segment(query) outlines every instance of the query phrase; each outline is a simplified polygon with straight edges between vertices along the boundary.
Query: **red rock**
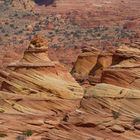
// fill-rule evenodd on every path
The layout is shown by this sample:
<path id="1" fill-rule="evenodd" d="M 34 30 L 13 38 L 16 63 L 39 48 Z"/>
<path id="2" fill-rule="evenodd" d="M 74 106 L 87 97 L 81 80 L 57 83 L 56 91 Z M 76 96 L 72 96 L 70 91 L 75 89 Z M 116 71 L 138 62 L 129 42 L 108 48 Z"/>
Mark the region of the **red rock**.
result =
<path id="1" fill-rule="evenodd" d="M 125 131 L 126 130 L 122 127 L 118 125 L 115 125 L 110 128 L 113 132 L 121 133 L 124 133 Z"/>
<path id="2" fill-rule="evenodd" d="M 139 73 L 140 67 L 140 59 L 139 54 L 140 56 L 140 50 L 138 49 L 124 47 L 116 51 L 116 54 L 114 54 L 114 65 L 113 65 L 107 69 L 103 71 L 102 78 L 102 82 L 104 83 L 108 83 L 124 87 L 139 89 L 140 85 L 140 77 Z"/>
<path id="3" fill-rule="evenodd" d="M 140 124 L 137 124 L 133 127 L 136 129 L 140 130 Z"/>

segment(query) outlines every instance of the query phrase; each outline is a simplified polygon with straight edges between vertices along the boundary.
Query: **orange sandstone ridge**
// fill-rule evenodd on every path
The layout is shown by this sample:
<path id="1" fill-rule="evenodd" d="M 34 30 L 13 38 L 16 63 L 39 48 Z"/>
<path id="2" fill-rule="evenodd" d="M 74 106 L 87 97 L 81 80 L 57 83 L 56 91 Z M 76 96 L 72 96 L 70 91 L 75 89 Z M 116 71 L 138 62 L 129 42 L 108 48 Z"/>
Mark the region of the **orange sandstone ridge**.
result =
<path id="1" fill-rule="evenodd" d="M 47 43 L 42 37 L 36 36 L 31 42 L 29 46 L 25 51 L 23 58 L 18 62 L 9 64 L 7 71 L 0 71 L 1 90 L 0 92 L 1 99 L 0 97 L 1 103 L 0 110 L 2 119 L 5 115 L 5 120 L 10 120 L 10 122 L 3 126 L 3 125 L 0 126 L 1 132 L 8 128 L 7 132 L 10 139 L 14 139 L 16 131 L 24 131 L 25 128 L 29 129 L 32 124 L 35 132 L 36 126 L 40 125 L 45 124 L 44 120 L 46 123 L 44 130 L 47 125 L 51 128 L 51 124 L 47 124 L 46 117 L 51 117 L 55 116 L 60 113 L 64 114 L 65 113 L 75 109 L 80 105 L 80 100 L 83 96 L 83 90 L 66 69 L 65 67 L 58 62 L 51 61 L 48 57 L 48 48 Z M 25 123 L 29 123 L 29 125 L 22 126 L 25 119 Z M 56 119 L 55 118 L 54 123 L 58 123 Z M 61 114 L 59 117 L 62 119 Z M 22 122 L 19 122 L 21 118 Z M 15 115 L 16 121 L 14 118 Z M 11 124 L 15 123 L 15 125 Z M 48 120 L 51 121 L 51 119 Z M 32 122 L 31 120 L 32 117 Z M 37 123 L 36 121 L 37 118 Z M 39 120 L 39 125 L 38 123 Z"/>
<path id="2" fill-rule="evenodd" d="M 139 72 L 140 68 L 140 50 L 136 48 L 126 47 L 127 46 L 123 46 L 119 48 L 114 52 L 105 52 L 97 51 L 83 52 L 78 58 L 72 70 L 72 73 L 77 80 L 88 80 L 90 84 L 103 83 L 107 83 L 130 88 L 130 87 L 133 88 L 140 89 L 140 76 Z"/>
<path id="3" fill-rule="evenodd" d="M 94 84 L 95 86 L 88 85 L 83 94 L 83 88 L 78 84 L 67 70 L 58 62 L 51 61 L 48 56 L 48 44 L 46 40 L 39 36 L 35 36 L 26 50 L 25 50 L 23 58 L 18 62 L 9 64 L 6 71 L 0 71 L 0 80 L 1 84 L 0 99 L 0 137 L 2 136 L 6 140 L 24 139 L 31 140 L 74 140 L 72 139 L 81 140 L 119 140 L 140 139 L 140 119 L 139 102 L 140 98 L 139 81 L 139 49 L 137 49 L 126 47 L 122 47 L 113 52 L 100 52 L 94 48 L 90 49 L 84 48 L 82 53 L 77 60 L 72 71 L 73 74 L 78 75 L 81 80 L 88 80 L 90 84 Z"/>
<path id="4" fill-rule="evenodd" d="M 48 96 L 50 97 L 55 96 L 57 97 L 69 99 L 74 98 L 80 98 L 84 95 L 82 95 L 83 92 L 81 87 L 76 83 L 74 79 L 60 63 L 51 61 L 48 57 L 48 48 L 47 44 L 43 39 L 39 37 L 35 37 L 31 42 L 28 48 L 25 52 L 23 57 L 19 62 L 10 64 L 8 67 L 10 68 L 7 73 L 6 75 L 8 75 L 6 79 L 4 80 L 2 85 L 2 89 L 10 91 L 14 93 L 22 93 L 26 95 L 34 94 L 35 95 L 41 96 L 41 94 L 44 94 L 44 96 Z"/>

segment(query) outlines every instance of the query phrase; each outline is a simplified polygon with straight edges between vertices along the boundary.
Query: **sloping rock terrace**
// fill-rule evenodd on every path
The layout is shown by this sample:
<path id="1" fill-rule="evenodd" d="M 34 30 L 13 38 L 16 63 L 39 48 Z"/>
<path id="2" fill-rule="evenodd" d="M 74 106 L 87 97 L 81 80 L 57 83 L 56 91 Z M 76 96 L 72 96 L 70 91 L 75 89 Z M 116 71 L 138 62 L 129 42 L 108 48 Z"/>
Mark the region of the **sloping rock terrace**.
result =
<path id="1" fill-rule="evenodd" d="M 25 130 L 26 128 L 30 129 L 36 133 L 44 133 L 44 131 L 47 131 L 46 127 L 52 128 L 55 127 L 51 124 L 57 125 L 60 120 L 63 119 L 63 115 L 68 112 L 76 109 L 80 104 L 80 100 L 83 96 L 83 89 L 79 85 L 64 67 L 58 62 L 52 62 L 48 57 L 48 46 L 46 41 L 41 37 L 35 36 L 31 42 L 28 48 L 25 52 L 23 58 L 19 62 L 11 63 L 8 67 L 6 71 L 0 71 L 0 79 L 1 83 L 0 100 L 1 104 L 0 106 L 1 118 L 2 122 L 0 128 L 2 132 L 6 132 L 10 139 L 15 139 L 15 134 Z"/>
<path id="2" fill-rule="evenodd" d="M 121 140 L 140 139 L 140 119 L 139 102 L 140 98 L 139 81 L 139 50 L 126 47 L 122 47 L 115 51 L 115 53 L 111 52 L 106 52 L 102 53 L 93 48 L 89 50 L 85 48 L 82 55 L 79 56 L 73 69 L 73 73 L 78 73 L 78 75 L 81 79 L 86 76 L 91 78 L 92 82 L 88 79 L 90 83 L 97 82 L 93 81 L 97 73 L 97 80 L 101 82 L 93 86 L 89 86 L 85 88 L 85 92 L 83 95 L 83 88 L 79 85 L 65 68 L 58 62 L 51 61 L 48 57 L 48 42 L 39 36 L 35 36 L 32 40 L 25 52 L 22 59 L 17 62 L 9 64 L 8 68 L 4 71 L 0 71 L 1 90 L 0 93 L 0 137 L 3 136 L 3 139 L 8 140 L 20 139 L 35 140 L 74 140 L 72 139 L 81 140 Z M 138 76 L 133 81 L 138 84 L 124 84 L 128 78 L 128 80 Z M 117 76 L 116 71 L 120 73 Z M 120 78 L 126 78 L 122 81 Z M 123 76 L 119 76 L 121 72 Z M 129 76 L 127 72 L 130 72 Z"/>

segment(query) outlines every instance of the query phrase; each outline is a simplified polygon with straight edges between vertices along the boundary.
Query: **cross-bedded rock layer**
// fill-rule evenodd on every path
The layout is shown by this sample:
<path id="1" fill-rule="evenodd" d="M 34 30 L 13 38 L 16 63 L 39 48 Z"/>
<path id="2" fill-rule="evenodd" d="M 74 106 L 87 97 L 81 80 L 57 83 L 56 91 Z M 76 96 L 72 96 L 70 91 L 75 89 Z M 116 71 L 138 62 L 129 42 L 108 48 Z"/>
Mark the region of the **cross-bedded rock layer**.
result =
<path id="1" fill-rule="evenodd" d="M 41 36 L 35 36 L 26 50 L 23 57 L 19 62 L 10 63 L 6 71 L 1 71 L 0 74 L 1 87 L 0 96 L 0 130 L 1 128 L 0 134 L 7 140 L 13 140 L 17 138 L 37 140 L 45 139 L 46 140 L 90 140 L 94 139 L 99 140 L 120 140 L 139 139 L 140 134 L 139 127 L 140 122 L 139 101 L 140 97 L 139 80 L 135 86 L 130 85 L 126 85 L 124 81 L 128 80 L 139 74 L 139 50 L 126 47 L 122 47 L 114 52 L 100 52 L 94 48 L 91 49 L 83 48 L 83 54 L 79 56 L 74 68 L 73 67 L 73 72 L 77 72 L 81 78 L 88 76 L 94 81 L 96 74 L 98 77 L 98 82 L 106 82 L 85 88 L 85 92 L 84 96 L 82 87 L 78 84 L 61 64 L 50 60 L 47 53 L 48 52 L 47 43 Z M 124 77 L 119 73 L 117 76 L 116 73 L 121 71 L 126 70 L 131 73 L 123 72 Z M 33 136 L 27 137 L 28 132 Z M 120 81 L 120 77 L 125 79 Z"/>
<path id="2" fill-rule="evenodd" d="M 97 51 L 83 52 L 78 58 L 72 71 L 73 75 L 75 76 L 77 80 L 87 80 L 92 84 L 101 83 L 99 82 L 112 84 L 116 85 L 130 88 L 134 88 L 139 89 L 140 85 L 140 60 L 139 54 L 140 56 L 140 50 L 136 48 L 131 48 L 124 46 L 120 47 L 120 48 L 113 52 L 101 52 Z"/>
<path id="3" fill-rule="evenodd" d="M 63 119 L 63 115 L 76 109 L 80 104 L 80 100 L 83 96 L 83 91 L 82 87 L 78 84 L 66 69 L 65 67 L 58 62 L 51 61 L 48 57 L 48 48 L 47 43 L 41 36 L 36 36 L 31 42 L 29 46 L 25 51 L 23 58 L 19 62 L 11 63 L 8 67 L 6 71 L 0 71 L 1 90 L 0 93 L 0 108 L 2 123 L 0 127 L 2 133 L 7 133 L 9 139 L 15 139 L 18 132 L 21 132 L 27 129 L 30 129 L 38 135 L 40 132 L 44 133 L 43 131 L 47 131 L 48 128 L 53 128 Z M 7 124 L 4 123 L 8 120 Z M 40 129 L 44 130 L 41 132 Z"/>

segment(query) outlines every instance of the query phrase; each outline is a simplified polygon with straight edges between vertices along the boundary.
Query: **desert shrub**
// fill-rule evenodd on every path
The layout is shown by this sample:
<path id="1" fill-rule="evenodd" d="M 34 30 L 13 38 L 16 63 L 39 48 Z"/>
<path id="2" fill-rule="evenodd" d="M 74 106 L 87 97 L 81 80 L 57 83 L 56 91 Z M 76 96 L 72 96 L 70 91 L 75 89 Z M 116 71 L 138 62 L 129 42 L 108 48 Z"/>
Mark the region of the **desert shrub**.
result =
<path id="1" fill-rule="evenodd" d="M 73 35 L 75 36 L 73 37 L 80 38 L 81 37 L 81 33 L 78 29 L 77 31 L 75 31 Z"/>
<path id="2" fill-rule="evenodd" d="M 118 47 L 122 45 L 122 43 L 120 42 L 113 42 L 112 45 L 116 47 Z"/>
<path id="3" fill-rule="evenodd" d="M 6 33 L 5 36 L 8 37 L 10 35 Z"/>
<path id="4" fill-rule="evenodd" d="M 33 133 L 32 130 L 28 129 L 24 131 L 23 131 L 22 135 L 23 133 L 23 135 L 29 137 L 30 135 L 31 137 Z"/>
<path id="5" fill-rule="evenodd" d="M 140 124 L 140 117 L 136 117 L 135 119 L 134 117 L 133 124 L 135 125 L 136 124 Z"/>
<path id="6" fill-rule="evenodd" d="M 119 118 L 121 114 L 120 113 L 113 110 L 112 109 L 112 114 L 114 119 L 118 119 Z"/>
<path id="7" fill-rule="evenodd" d="M 59 48 L 59 45 L 55 44 L 51 45 L 52 48 Z"/>
<path id="8" fill-rule="evenodd" d="M 5 30 L 3 29 L 0 31 L 3 33 L 5 33 Z"/>
<path id="9" fill-rule="evenodd" d="M 18 15 L 18 13 L 15 13 L 14 16 L 17 17 Z"/>
<path id="10" fill-rule="evenodd" d="M 6 134 L 2 132 L 0 132 L 0 137 L 3 138 L 3 137 L 7 137 L 7 134 Z"/>
<path id="11" fill-rule="evenodd" d="M 13 28 L 14 28 L 14 24 L 10 24 L 10 27 Z"/>
<path id="12" fill-rule="evenodd" d="M 16 137 L 16 140 L 26 140 L 26 136 L 20 135 Z"/>

